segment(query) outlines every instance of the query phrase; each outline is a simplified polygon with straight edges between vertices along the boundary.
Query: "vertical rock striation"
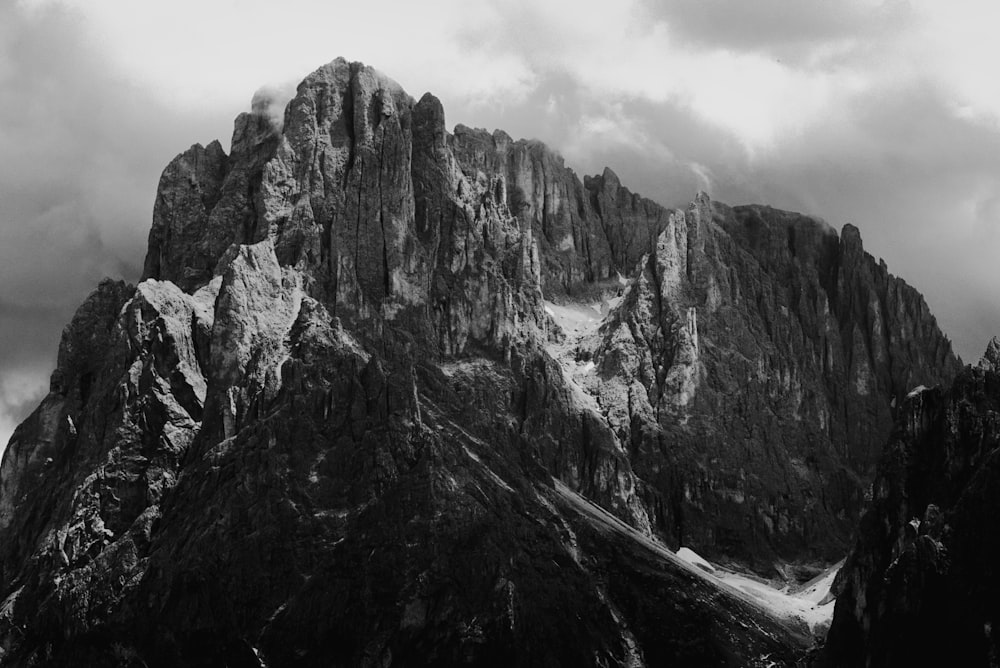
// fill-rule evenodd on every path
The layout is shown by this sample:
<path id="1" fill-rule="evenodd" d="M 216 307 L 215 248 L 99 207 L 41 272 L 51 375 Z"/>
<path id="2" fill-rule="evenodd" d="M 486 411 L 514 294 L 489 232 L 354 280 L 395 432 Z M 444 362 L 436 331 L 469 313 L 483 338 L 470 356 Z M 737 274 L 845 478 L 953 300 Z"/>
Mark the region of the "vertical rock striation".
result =
<path id="1" fill-rule="evenodd" d="M 616 310 L 593 339 L 580 346 L 578 356 L 594 359 L 599 374 L 589 383 L 613 429 L 628 446 L 633 469 L 643 482 L 643 497 L 656 526 L 674 541 L 718 558 L 749 559 L 763 573 L 777 560 L 831 560 L 844 552 L 864 501 L 864 491 L 899 404 L 914 385 L 944 383 L 958 370 L 958 362 L 920 295 L 863 251 L 857 229 L 846 225 L 840 237 L 822 222 L 760 206 L 729 208 L 700 195 L 686 212 L 675 212 Z"/>
<path id="2" fill-rule="evenodd" d="M 871 505 L 862 520 L 854 549 L 837 578 L 840 592 L 826 648 L 825 663 L 838 666 L 995 665 L 998 652 L 996 604 L 1000 583 L 996 576 L 995 559 L 1000 542 L 996 519 L 1000 510 L 1000 456 L 1000 376 L 989 366 L 990 350 L 978 368 L 968 367 L 948 390 L 940 387 L 914 391 L 904 402 L 897 425 L 881 459 L 872 488 Z"/>
<path id="3" fill-rule="evenodd" d="M 808 218 L 758 207 L 729 209 L 700 195 L 687 211 L 671 211 L 627 191 L 611 170 L 582 182 L 543 144 L 459 126 L 449 134 L 440 102 L 429 93 L 417 101 L 374 69 L 337 59 L 303 80 L 277 127 L 262 100 L 237 118 L 229 156 L 215 143 L 193 147 L 169 164 L 160 182 L 140 286 L 103 282 L 66 329 L 50 394 L 15 434 L 0 468 L 0 659 L 4 665 L 492 665 L 788 665 L 804 643 L 801 633 L 683 567 L 656 541 L 686 542 L 759 565 L 775 558 L 830 557 L 843 545 L 880 437 L 911 384 L 939 382 L 957 363 L 919 295 L 865 255 L 853 227 L 838 235 Z M 635 275 L 619 306 L 576 354 L 596 362 L 591 380 L 580 385 L 545 348 L 560 335 L 542 298 L 585 299 L 622 289 L 622 275 Z"/>
<path id="4" fill-rule="evenodd" d="M 540 142 L 521 140 L 514 142 L 503 130 L 490 133 L 458 125 L 448 142 L 463 172 L 470 177 L 494 181 L 498 195 L 523 226 L 531 228 L 541 256 L 542 288 L 547 296 L 586 296 L 603 282 L 631 272 L 666 225 L 671 212 L 660 205 L 632 193 L 622 186 L 617 176 L 608 168 L 598 177 L 586 177 L 582 183 L 572 170 L 565 167 L 562 159 Z"/>

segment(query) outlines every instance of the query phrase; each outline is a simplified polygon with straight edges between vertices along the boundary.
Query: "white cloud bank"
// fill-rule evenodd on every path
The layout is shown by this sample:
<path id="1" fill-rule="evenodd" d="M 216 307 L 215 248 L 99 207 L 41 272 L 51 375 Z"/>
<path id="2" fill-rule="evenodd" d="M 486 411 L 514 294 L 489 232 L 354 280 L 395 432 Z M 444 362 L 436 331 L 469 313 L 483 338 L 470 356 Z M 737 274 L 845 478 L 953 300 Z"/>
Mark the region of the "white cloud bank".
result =
<path id="1" fill-rule="evenodd" d="M 684 204 L 699 187 L 730 203 L 756 201 L 815 214 L 838 226 L 849 221 L 860 226 L 868 248 L 923 292 L 964 357 L 976 357 L 990 335 L 1000 332 L 1000 305 L 993 292 L 1000 279 L 997 232 L 1000 209 L 1000 93 L 992 70 L 1000 58 L 1000 43 L 991 33 L 1000 22 L 1000 6 L 992 2 L 773 0 L 739 3 L 716 0 L 529 1 L 385 0 L 376 6 L 327 0 L 130 2 L 122 0 L 21 0 L 0 10 L 0 273 L 0 379 L 16 367 L 46 377 L 53 363 L 59 325 L 103 273 L 135 279 L 144 248 L 157 176 L 170 157 L 195 141 L 228 140 L 231 119 L 262 85 L 286 87 L 337 55 L 375 65 L 417 96 L 429 89 L 441 98 L 450 120 L 542 139 L 564 154 L 569 165 L 586 174 L 610 165 L 628 186 L 669 205 Z M 0 421 L 18 418 L 0 402 Z"/>

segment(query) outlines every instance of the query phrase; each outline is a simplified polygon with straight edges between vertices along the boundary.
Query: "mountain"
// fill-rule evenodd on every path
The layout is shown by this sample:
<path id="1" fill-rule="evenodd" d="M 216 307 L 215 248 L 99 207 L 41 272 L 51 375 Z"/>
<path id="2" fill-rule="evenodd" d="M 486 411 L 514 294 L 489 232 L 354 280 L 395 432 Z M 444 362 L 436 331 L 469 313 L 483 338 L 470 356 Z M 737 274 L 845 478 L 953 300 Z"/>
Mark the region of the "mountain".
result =
<path id="1" fill-rule="evenodd" d="M 890 430 L 897 405 L 914 385 L 945 382 L 959 366 L 921 296 L 863 251 L 857 229 L 846 225 L 839 238 L 827 225 L 798 215 L 757 206 L 730 208 L 700 197 L 683 216 L 674 216 L 618 309 L 584 350 L 596 362 L 597 378 L 590 385 L 629 452 L 646 506 L 653 509 L 654 525 L 679 544 L 690 544 L 715 557 L 748 560 L 762 572 L 776 562 L 815 559 L 832 561 L 844 553 L 862 507 L 873 465 Z"/>
<path id="2" fill-rule="evenodd" d="M 981 364 L 966 369 L 950 388 L 919 388 L 905 401 L 902 417 L 881 459 L 873 486 L 873 500 L 861 523 L 855 547 L 838 577 L 840 591 L 827 647 L 829 665 L 848 666 L 861 665 L 896 666 L 929 665 L 996 666 L 1000 644 L 993 630 L 997 617 L 997 599 L 1000 589 L 995 563 L 1000 544 L 997 519 L 1000 515 L 1000 362 L 1000 344 L 994 338 Z"/>
<path id="3" fill-rule="evenodd" d="M 231 148 L 195 145 L 168 164 L 158 187 L 142 283 L 102 282 L 64 331 L 49 394 L 13 436 L 0 467 L 0 656 L 3 665 L 238 666 L 329 665 L 792 665 L 812 638 L 672 555 L 679 545 L 762 572 L 807 577 L 844 554 L 881 446 L 909 389 L 948 381 L 960 366 L 919 294 L 864 252 L 855 227 L 837 233 L 819 220 L 760 206 L 729 208 L 700 194 L 686 211 L 668 210 L 625 189 L 611 170 L 581 182 L 545 145 L 460 126 L 447 133 L 441 102 L 427 93 L 418 102 L 369 66 L 337 60 L 308 75 L 278 121 L 263 97 L 236 119 Z"/>

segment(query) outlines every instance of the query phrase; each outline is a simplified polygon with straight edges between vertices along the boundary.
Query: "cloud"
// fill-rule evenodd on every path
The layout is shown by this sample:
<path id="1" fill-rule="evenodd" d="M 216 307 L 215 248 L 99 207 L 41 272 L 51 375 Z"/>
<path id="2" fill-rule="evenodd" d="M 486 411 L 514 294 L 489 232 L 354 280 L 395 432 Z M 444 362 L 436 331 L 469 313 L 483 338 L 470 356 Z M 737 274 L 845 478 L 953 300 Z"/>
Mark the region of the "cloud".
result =
<path id="1" fill-rule="evenodd" d="M 16 425 L 30 413 L 44 395 L 48 385 L 48 376 L 52 368 L 61 329 L 66 320 L 63 308 L 12 304 L 0 301 L 0 456 L 3 451 Z"/>
<path id="2" fill-rule="evenodd" d="M 45 395 L 48 389 L 47 379 L 42 378 L 32 370 L 15 370 L 6 371 L 0 379 L 0 433 L 8 435 L 0 449 L 0 456 L 6 446 L 10 436 L 22 419 L 30 414 Z"/>
<path id="3" fill-rule="evenodd" d="M 752 165 L 757 189 L 754 198 L 779 206 L 819 214 L 838 225 L 851 221 L 861 228 L 869 252 L 885 258 L 891 270 L 919 289 L 966 361 L 978 359 L 989 337 L 1000 330 L 1000 309 L 992 295 L 1000 277 L 1000 265 L 995 261 L 998 220 L 995 203 L 1000 192 L 1000 135 L 985 126 L 965 121 L 951 113 L 951 101 L 936 86 L 915 86 L 856 104 L 850 123 L 788 144 L 779 159 Z"/>
<path id="4" fill-rule="evenodd" d="M 996 38 L 996 28 L 1000 23 L 1000 4 L 986 0 L 970 0 L 954 3 L 939 3 L 926 0 L 917 3 L 919 21 L 901 42 L 899 57 L 910 65 L 915 76 L 934 84 L 949 101 L 949 109 L 960 118 L 982 122 L 994 130 L 1000 129 L 1000 91 L 996 85 L 995 63 L 1000 59 L 1000 42 Z"/>
<path id="5" fill-rule="evenodd" d="M 713 189 L 712 185 L 713 177 L 710 169 L 704 165 L 696 162 L 689 163 L 691 171 L 695 174 L 698 179 L 699 183 L 698 189 L 705 192 L 711 196 Z"/>
<path id="6" fill-rule="evenodd" d="M 689 44 L 706 46 L 721 45 L 736 51 L 769 53 L 785 60 L 811 56 L 819 47 L 832 51 L 861 39 L 884 38 L 887 33 L 896 33 L 911 19 L 912 9 L 908 3 L 876 0 L 849 0 L 833 3 L 822 0 L 799 0 L 792 2 L 781 0 L 757 0 L 753 2 L 735 3 L 724 0 L 647 0 L 642 4 L 649 17 L 666 23 Z"/>
<path id="7" fill-rule="evenodd" d="M 812 124 L 837 112 L 841 101 L 874 85 L 861 62 L 854 68 L 825 63 L 834 47 L 825 43 L 815 45 L 807 64 L 782 62 L 769 52 L 743 49 L 737 42 L 693 40 L 684 29 L 684 13 L 667 14 L 653 12 L 640 0 L 623 0 L 610 12 L 602 3 L 557 1 L 536 4 L 525 0 L 496 0 L 491 4 L 494 14 L 490 22 L 465 26 L 466 41 L 475 54 L 490 54 L 492 58 L 517 58 L 541 85 L 554 74 L 571 78 L 585 95 L 595 98 L 627 98 L 677 106 L 733 137 L 750 152 L 772 149 L 780 137 L 802 132 Z M 699 4 L 674 3 L 693 17 L 706 11 Z"/>
<path id="8" fill-rule="evenodd" d="M 990 335 L 1000 332 L 1000 309 L 993 294 L 1000 275 L 995 256 L 1000 198 L 1000 90 L 994 84 L 1000 44 L 991 34 L 1000 13 L 990 2 L 871 0 L 731 3 L 720 0 L 622 0 L 613 6 L 594 0 L 405 1 L 385 0 L 376 15 L 368 4 L 325 0 L 288 0 L 279 12 L 263 0 L 229 3 L 188 0 L 142 3 L 108 0 L 25 0 L 0 6 L 0 236 L 0 376 L 45 378 L 52 367 L 59 328 L 104 274 L 135 279 L 142 259 L 157 177 L 171 157 L 193 143 L 228 138 L 233 115 L 248 107 L 251 92 L 270 85 L 265 108 L 277 120 L 289 85 L 336 56 L 367 62 L 395 79 L 417 98 L 428 89 L 440 98 L 451 121 L 546 141 L 581 175 L 611 166 L 629 188 L 671 206 L 684 206 L 699 188 L 728 203 L 761 202 L 822 217 L 837 227 L 850 221 L 860 226 L 867 248 L 921 291 L 965 358 L 977 357 Z M 18 410 L 0 402 L 0 420 Z"/>
<path id="9" fill-rule="evenodd" d="M 989 300 L 1000 274 L 995 255 L 1000 196 L 1000 102 L 991 65 L 1000 59 L 1000 44 L 988 34 L 1000 19 L 1000 10 L 983 1 L 944 6 L 928 2 L 763 2 L 738 4 L 708 1 L 626 2 L 614 13 L 583 3 L 529 3 L 518 0 L 496 0 L 497 19 L 487 27 L 471 27 L 479 50 L 518 53 L 543 88 L 558 79 L 561 99 L 570 99 L 575 116 L 540 138 L 563 150 L 574 165 L 598 172 L 602 161 L 612 165 L 629 187 L 673 206 L 709 179 L 715 197 L 731 203 L 762 202 L 822 217 L 838 227 L 850 221 L 860 225 L 869 250 L 923 292 L 964 358 L 976 359 L 990 336 L 1000 330 L 1000 306 Z M 528 108 L 506 117 L 533 117 Z M 537 104 L 538 95 L 528 94 L 524 104 Z"/>
<path id="10" fill-rule="evenodd" d="M 296 82 L 289 82 L 281 85 L 272 84 L 263 86 L 255 92 L 251 100 L 251 112 L 266 117 L 273 128 L 279 132 L 283 129 L 285 106 L 296 94 Z"/>
<path id="11" fill-rule="evenodd" d="M 515 101 L 534 85 L 533 76 L 516 53 L 500 53 L 471 48 L 465 26 L 488 25 L 496 16 L 488 4 L 451 0 L 433 0 L 423 3 L 388 0 L 375 9 L 366 3 L 319 0 L 290 0 L 277 12 L 271 0 L 243 0 L 239 4 L 193 0 L 136 3 L 117 0 L 25 0 L 24 6 L 34 8 L 69 7 L 84 17 L 80 30 L 96 42 L 128 81 L 150 90 L 174 109 L 244 109 L 248 94 L 262 86 L 299 80 L 319 66 L 340 56 L 374 65 L 394 78 L 415 96 L 432 89 L 442 99 L 454 96 L 479 105 L 501 105 Z"/>
<path id="12" fill-rule="evenodd" d="M 185 113 L 170 109 L 147 91 L 123 78 L 83 35 L 81 15 L 57 6 L 27 10 L 11 2 L 0 6 L 0 166 L 0 448 L 5 447 L 13 425 L 25 416 L 54 366 L 59 333 L 81 301 L 104 276 L 137 280 L 143 257 L 157 179 L 166 162 L 194 141 L 212 139 L 222 128 L 228 134 L 234 111 Z"/>

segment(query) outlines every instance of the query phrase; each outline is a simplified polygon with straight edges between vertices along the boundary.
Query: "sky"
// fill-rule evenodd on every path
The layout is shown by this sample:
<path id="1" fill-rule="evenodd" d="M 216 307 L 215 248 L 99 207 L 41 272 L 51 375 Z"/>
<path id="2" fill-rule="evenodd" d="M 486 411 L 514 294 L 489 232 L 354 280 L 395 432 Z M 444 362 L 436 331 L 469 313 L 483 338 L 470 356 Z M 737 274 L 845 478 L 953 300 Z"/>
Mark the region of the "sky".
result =
<path id="1" fill-rule="evenodd" d="M 290 91 L 306 74 L 338 56 L 372 65 L 396 80 L 415 98 L 430 90 L 442 100 L 449 121 L 546 141 L 580 176 L 612 167 L 627 187 L 668 206 L 684 206 L 699 189 L 728 204 L 761 203 L 820 217 L 838 229 L 847 222 L 859 226 L 867 250 L 921 291 L 965 362 L 976 362 L 990 337 L 1000 333 L 1000 261 L 1000 92 L 994 67 L 1000 60 L 1000 2 L 984 1 L 822 0 L 618 0 L 614 3 L 585 0 L 383 0 L 376 5 L 351 0 L 170 0 L 0 0 L 0 447 L 46 392 L 61 333 L 76 307 L 105 275 L 135 281 L 140 274 L 158 175 L 175 154 L 218 138 L 228 150 L 233 120 L 261 86 Z"/>

